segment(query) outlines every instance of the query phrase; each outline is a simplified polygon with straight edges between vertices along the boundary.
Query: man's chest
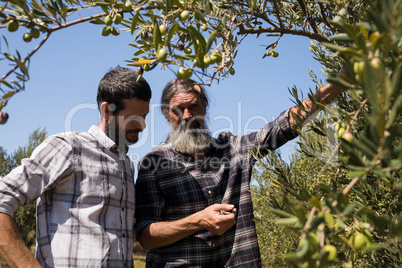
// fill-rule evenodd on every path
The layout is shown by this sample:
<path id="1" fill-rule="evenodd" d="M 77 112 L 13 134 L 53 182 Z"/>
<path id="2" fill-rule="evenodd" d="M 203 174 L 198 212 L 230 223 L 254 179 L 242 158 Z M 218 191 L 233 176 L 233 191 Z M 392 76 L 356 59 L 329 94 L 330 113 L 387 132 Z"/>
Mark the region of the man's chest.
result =
<path id="1" fill-rule="evenodd" d="M 230 194 L 239 192 L 242 185 L 243 170 L 241 161 L 233 161 L 233 156 L 229 154 L 223 154 L 215 156 L 207 156 L 201 161 L 197 161 L 192 158 L 182 158 L 178 157 L 169 159 L 160 160 L 157 176 L 158 184 L 164 197 L 165 207 L 168 210 L 176 211 L 180 209 L 184 211 L 203 208 L 210 205 L 223 202 Z"/>

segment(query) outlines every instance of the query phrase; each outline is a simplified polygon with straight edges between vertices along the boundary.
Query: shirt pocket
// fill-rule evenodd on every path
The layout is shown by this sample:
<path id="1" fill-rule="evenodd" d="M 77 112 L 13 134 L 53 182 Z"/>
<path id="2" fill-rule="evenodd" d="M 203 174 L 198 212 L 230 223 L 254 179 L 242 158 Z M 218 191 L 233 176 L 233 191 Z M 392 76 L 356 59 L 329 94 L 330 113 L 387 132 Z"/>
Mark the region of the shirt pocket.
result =
<path id="1" fill-rule="evenodd" d="M 108 259 L 110 248 L 110 243 L 109 238 L 105 231 L 100 226 L 82 227 L 82 226 L 66 222 L 65 224 L 52 224 L 52 228 L 51 253 L 53 261 L 53 267 L 100 267 L 104 261 Z"/>

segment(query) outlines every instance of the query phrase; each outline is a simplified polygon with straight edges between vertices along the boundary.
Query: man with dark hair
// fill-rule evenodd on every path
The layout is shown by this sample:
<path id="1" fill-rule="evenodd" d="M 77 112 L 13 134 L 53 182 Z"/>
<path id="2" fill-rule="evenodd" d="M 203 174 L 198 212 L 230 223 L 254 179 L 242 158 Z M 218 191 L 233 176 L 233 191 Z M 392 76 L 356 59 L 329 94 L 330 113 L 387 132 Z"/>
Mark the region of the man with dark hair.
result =
<path id="1" fill-rule="evenodd" d="M 92 126 L 88 132 L 67 132 L 51 136 L 35 149 L 30 158 L 22 160 L 22 164 L 0 180 L 0 254 L 11 267 L 133 267 L 132 251 L 133 247 L 133 220 L 135 207 L 134 170 L 132 162 L 127 155 L 128 145 L 137 142 L 139 133 L 145 128 L 145 118 L 149 111 L 149 104 L 151 96 L 151 89 L 143 77 L 137 81 L 138 74 L 132 69 L 117 67 L 106 74 L 99 83 L 97 100 L 101 118 L 97 126 Z M 12 218 L 14 212 L 18 207 L 32 202 L 37 199 L 37 239 L 35 259 L 19 236 Z"/>
<path id="2" fill-rule="evenodd" d="M 139 172 L 136 184 L 136 221 L 135 228 L 138 240 L 143 247 L 149 250 L 146 262 L 149 267 L 261 267 L 261 263 L 254 221 L 250 190 L 252 168 L 256 161 L 252 152 L 266 154 L 268 150 L 274 150 L 297 136 L 293 130 L 297 125 L 295 117 L 301 119 L 306 117 L 306 111 L 313 113 L 317 107 L 309 98 L 303 101 L 305 111 L 295 107 L 286 110 L 275 120 L 256 132 L 242 136 L 234 136 L 228 132 L 223 132 L 216 138 L 211 137 L 205 123 L 205 118 L 208 102 L 204 89 L 193 80 L 179 80 L 175 79 L 167 84 L 162 94 L 162 112 L 170 123 L 172 129 L 166 141 L 155 148 L 142 159 L 139 165 Z M 321 102 L 327 103 L 344 90 L 328 83 L 315 94 Z"/>

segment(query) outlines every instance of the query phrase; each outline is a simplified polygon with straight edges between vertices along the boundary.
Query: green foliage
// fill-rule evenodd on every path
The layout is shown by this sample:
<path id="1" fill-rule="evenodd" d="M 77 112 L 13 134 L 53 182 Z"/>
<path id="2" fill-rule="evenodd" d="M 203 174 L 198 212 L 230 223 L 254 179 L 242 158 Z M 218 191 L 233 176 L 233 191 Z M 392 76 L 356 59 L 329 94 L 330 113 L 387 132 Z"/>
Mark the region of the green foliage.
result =
<path id="1" fill-rule="evenodd" d="M 235 73 L 234 64 L 239 47 L 246 36 L 255 34 L 259 38 L 267 38 L 266 53 L 261 57 L 278 56 L 274 52 L 284 34 L 305 36 L 316 42 L 312 43 L 311 50 L 322 64 L 329 82 L 350 88 L 338 100 L 337 106 L 324 107 L 320 100 L 313 100 L 322 110 L 300 132 L 299 149 L 301 154 L 287 164 L 270 154 L 262 171 L 268 177 L 261 176 L 255 198 L 260 241 L 270 241 L 279 247 L 274 252 L 291 252 L 285 255 L 287 262 L 293 266 L 314 267 L 338 266 L 353 267 L 397 267 L 402 265 L 402 234 L 401 195 L 402 145 L 400 141 L 402 134 L 401 54 L 402 38 L 402 0 L 290 1 L 264 1 L 260 0 L 234 1 L 217 0 L 199 1 L 121 1 L 82 1 L 78 0 L 60 1 L 24 1 L 10 0 L 0 2 L 0 28 L 14 31 L 17 21 L 20 27 L 40 30 L 40 44 L 24 57 L 18 51 L 11 55 L 5 36 L 0 57 L 12 67 L 0 80 L 2 95 L 0 111 L 14 95 L 22 90 L 29 77 L 29 62 L 33 54 L 43 46 L 53 32 L 87 21 L 111 29 L 101 30 L 105 34 L 119 35 L 118 27 L 134 36 L 132 57 L 126 62 L 131 66 L 143 66 L 144 71 L 151 71 L 158 65 L 175 72 L 178 68 L 191 69 L 201 83 L 208 84 Z M 282 257 L 269 259 L 265 252 L 267 243 L 262 242 L 264 263 L 284 264 Z M 271 234 L 289 233 L 281 243 Z M 300 102 L 295 86 L 291 91 L 297 106 Z M 276 227 L 269 222 L 262 224 L 267 218 L 272 219 L 278 218 Z M 166 50 L 166 57 L 156 57 L 161 48 Z M 334 78 L 342 66 L 346 75 Z M 312 78 L 319 88 L 322 83 L 311 72 Z M 189 17 L 181 15 L 184 10 L 189 11 Z M 12 164 L 2 164 L 1 169 L 6 169 Z M 37 32 L 29 30 L 32 37 L 37 36 Z M 299 237 L 296 247 L 292 237 Z M 160 30 L 160 25 L 167 25 L 167 29 Z M 0 155 L 9 162 L 1 149 Z M 218 55 L 215 61 L 211 61 L 212 55 Z"/>
<path id="2" fill-rule="evenodd" d="M 290 160 L 289 164 L 282 160 L 279 152 L 270 152 L 266 157 L 262 158 L 257 163 L 253 173 L 253 178 L 257 181 L 258 185 L 252 189 L 253 193 L 253 201 L 258 235 L 262 258 L 264 267 L 281 267 L 290 266 L 289 261 L 285 257 L 296 251 L 300 235 L 297 228 L 302 225 L 299 221 L 306 222 L 304 215 L 306 212 L 301 204 L 308 201 L 314 196 L 318 195 L 321 187 L 325 186 L 330 187 L 332 173 L 333 175 L 337 168 L 327 164 L 316 158 L 307 156 L 301 153 L 295 153 Z M 299 200 L 304 200 L 299 203 L 292 203 L 292 196 L 297 196 Z M 316 139 L 313 134 L 309 134 L 309 138 Z M 288 224 L 299 226 L 289 228 Z"/>
<path id="3" fill-rule="evenodd" d="M 282 189 L 271 186 L 271 183 L 276 177 L 274 173 L 267 169 L 269 163 L 266 162 L 270 159 L 285 164 L 281 161 L 279 153 L 274 152 L 270 156 L 273 158 L 267 158 L 256 164 L 253 173 L 253 177 L 256 181 L 258 185 L 252 185 L 251 187 L 255 221 L 261 255 L 261 259 L 263 267 L 288 267 L 289 263 L 285 259 L 285 254 L 286 254 L 295 250 L 297 246 L 297 234 L 285 228 L 284 226 L 275 224 L 279 217 L 271 211 L 271 207 L 280 207 L 280 200 L 277 199 L 281 197 Z M 282 239 L 286 236 L 286 240 Z"/>
<path id="4" fill-rule="evenodd" d="M 332 22 L 337 32 L 330 39 L 335 43 L 324 43 L 325 47 L 317 44 L 312 44 L 312 50 L 323 64 L 333 84 L 342 85 L 350 89 L 338 99 L 337 107 L 332 106 L 325 108 L 318 100 L 314 100 L 317 106 L 324 109 L 299 130 L 299 149 L 303 156 L 286 165 L 275 157 L 268 155 L 268 164 L 264 166 L 264 172 L 270 174 L 270 203 L 271 211 L 281 218 L 275 222 L 295 232 L 300 239 L 296 250 L 286 255 L 286 259 L 294 266 L 313 267 L 343 266 L 348 267 L 398 267 L 402 265 L 402 222 L 401 207 L 402 145 L 400 141 L 402 134 L 401 110 L 402 106 L 401 60 L 402 56 L 402 1 L 365 1 L 365 10 L 358 16 L 349 17 L 349 7 L 345 6 Z M 344 66 L 345 74 L 331 79 L 339 66 Z M 295 99 L 296 105 L 300 103 L 295 87 L 291 92 Z M 271 195 L 274 188 L 282 189 L 274 200 Z M 298 164 L 302 164 L 301 169 L 297 169 Z"/>
<path id="5" fill-rule="evenodd" d="M 254 0 L 241 1 L 215 0 L 179 0 L 158 1 L 104 0 L 35 1 L 3 0 L 0 5 L 0 27 L 6 31 L 14 32 L 16 28 L 27 28 L 28 41 L 32 43 L 32 49 L 26 56 L 17 51 L 11 54 L 5 33 L 3 34 L 4 44 L 1 48 L 0 58 L 9 63 L 11 69 L 0 80 L 1 90 L 3 94 L 0 103 L 0 111 L 14 95 L 24 89 L 26 83 L 29 79 L 29 63 L 32 57 L 50 39 L 52 33 L 77 24 L 88 22 L 99 25 L 99 33 L 105 36 L 118 35 L 123 32 L 133 35 L 132 53 L 127 56 L 127 65 L 132 66 L 142 66 L 145 71 L 152 71 L 157 65 L 176 73 L 181 68 L 191 70 L 188 74 L 194 76 L 204 84 L 210 84 L 215 80 L 226 78 L 235 71 L 234 66 L 239 47 L 244 39 L 250 35 L 255 35 L 260 38 L 267 38 L 266 52 L 262 57 L 277 57 L 278 53 L 275 50 L 284 34 L 303 36 L 319 42 L 334 42 L 327 37 L 336 30 L 331 20 L 347 5 L 349 17 L 354 18 L 365 6 L 362 1 L 301 1 L 286 0 L 276 1 Z M 157 58 L 158 52 L 164 48 L 167 53 L 166 58 Z"/>
<path id="6" fill-rule="evenodd" d="M 0 176 L 4 176 L 8 174 L 12 169 L 20 165 L 22 159 L 30 157 L 33 151 L 39 144 L 43 142 L 46 137 L 47 133 L 45 129 L 36 129 L 29 137 L 28 144 L 24 147 L 20 147 L 13 153 L 9 156 L 0 146 Z M 18 208 L 14 214 L 14 219 L 18 230 L 23 240 L 29 249 L 30 248 L 35 245 L 36 239 L 36 206 L 35 202 L 28 205 Z"/>
<path id="7" fill-rule="evenodd" d="M 12 166 L 10 156 L 8 156 L 6 151 L 1 147 L 0 148 L 0 176 L 5 176 L 12 168 Z"/>

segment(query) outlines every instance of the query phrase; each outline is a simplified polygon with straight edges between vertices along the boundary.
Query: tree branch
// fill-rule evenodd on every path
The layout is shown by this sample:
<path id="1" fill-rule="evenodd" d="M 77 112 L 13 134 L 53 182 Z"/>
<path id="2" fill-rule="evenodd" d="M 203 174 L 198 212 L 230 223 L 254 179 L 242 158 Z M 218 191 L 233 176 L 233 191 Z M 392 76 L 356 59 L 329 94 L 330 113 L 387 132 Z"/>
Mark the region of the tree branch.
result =
<path id="1" fill-rule="evenodd" d="M 307 32 L 300 30 L 291 29 L 279 28 L 269 27 L 271 28 L 254 28 L 244 29 L 243 27 L 239 27 L 239 32 L 237 33 L 238 35 L 251 34 L 272 33 L 276 33 L 287 34 L 303 36 L 310 38 L 310 39 L 315 40 L 319 42 L 330 42 L 330 40 L 319 34 L 318 34 Z"/>
<path id="2" fill-rule="evenodd" d="M 302 9 L 302 11 L 307 19 L 315 34 L 318 34 L 319 31 L 314 21 L 311 16 L 311 15 L 309 11 L 306 7 L 303 0 L 297 0 Z"/>
<path id="3" fill-rule="evenodd" d="M 279 22 L 280 28 L 283 28 L 283 26 L 279 12 L 279 8 L 277 2 L 277 0 L 275 0 L 273 4 L 274 4 L 274 7 L 275 13 Z"/>
<path id="4" fill-rule="evenodd" d="M 327 16 L 324 11 L 325 9 L 322 3 L 319 2 L 318 4 L 319 4 L 321 14 L 324 22 L 329 28 L 333 28 L 331 23 L 329 21 L 327 17 Z"/>
<path id="5" fill-rule="evenodd" d="M 269 24 L 274 27 L 281 27 L 279 26 L 278 25 L 278 24 L 270 19 L 266 14 L 267 13 L 256 13 L 255 15 L 256 17 L 261 19 Z"/>
<path id="6" fill-rule="evenodd" d="M 48 32 L 48 33 L 38 45 L 24 58 L 21 62 L 25 64 L 25 62 L 35 54 L 44 44 L 48 39 L 51 33 L 52 32 Z M 17 69 L 18 69 L 18 65 L 17 65 L 13 68 L 0 79 L 0 80 L 4 80 L 5 79 Z M 18 89 L 17 92 L 19 91 Z"/>

